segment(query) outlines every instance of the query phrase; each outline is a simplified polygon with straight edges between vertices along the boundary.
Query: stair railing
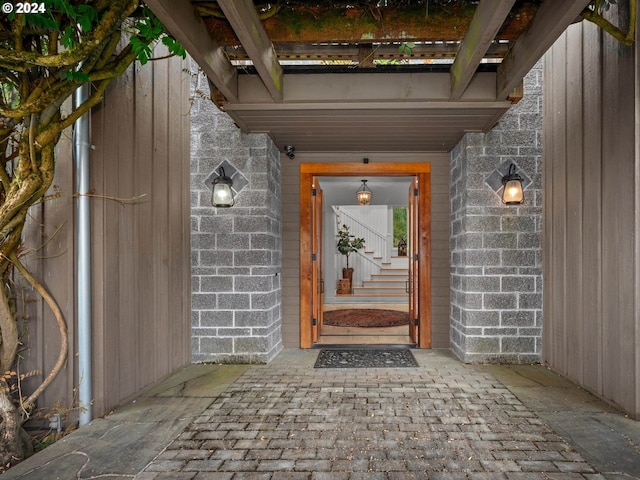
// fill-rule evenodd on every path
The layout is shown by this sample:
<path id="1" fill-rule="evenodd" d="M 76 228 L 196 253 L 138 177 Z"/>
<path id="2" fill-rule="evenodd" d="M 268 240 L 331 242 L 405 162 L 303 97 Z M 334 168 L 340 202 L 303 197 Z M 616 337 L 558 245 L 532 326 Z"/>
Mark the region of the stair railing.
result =
<path id="1" fill-rule="evenodd" d="M 352 285 L 362 285 L 364 280 L 371 278 L 374 273 L 379 273 L 382 266 L 382 262 L 388 261 L 389 250 L 387 246 L 387 235 L 376 230 L 344 210 L 339 209 L 339 207 L 333 206 L 333 209 L 336 216 L 335 233 L 336 237 L 339 229 L 343 224 L 348 226 L 350 233 L 356 237 L 360 237 L 365 239 L 365 248 L 350 256 L 350 266 L 354 268 L 354 276 L 352 280 Z M 382 257 L 381 261 L 374 257 Z"/>

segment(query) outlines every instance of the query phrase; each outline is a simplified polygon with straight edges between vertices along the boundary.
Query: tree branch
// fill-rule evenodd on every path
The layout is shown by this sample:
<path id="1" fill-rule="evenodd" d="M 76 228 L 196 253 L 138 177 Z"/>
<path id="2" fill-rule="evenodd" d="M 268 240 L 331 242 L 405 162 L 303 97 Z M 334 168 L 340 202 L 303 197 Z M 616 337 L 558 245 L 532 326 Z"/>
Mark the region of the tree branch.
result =
<path id="1" fill-rule="evenodd" d="M 10 257 L 11 260 L 23 276 L 42 297 L 53 313 L 59 329 L 61 340 L 61 346 L 58 358 L 56 363 L 45 379 L 27 399 L 24 403 L 24 408 L 28 410 L 34 405 L 37 398 L 49 385 L 55 378 L 62 369 L 66 361 L 68 350 L 68 331 L 66 321 L 63 314 L 55 300 L 44 286 L 31 275 L 22 264 L 14 251 Z"/>
<path id="2" fill-rule="evenodd" d="M 38 135 L 36 139 L 37 144 L 42 147 L 51 144 L 62 131 L 73 124 L 76 120 L 86 113 L 93 107 L 102 101 L 105 91 L 112 79 L 107 79 L 101 81 L 89 99 L 79 106 L 69 115 L 64 119 L 52 125 Z"/>
<path id="3" fill-rule="evenodd" d="M 595 24 L 611 35 L 625 45 L 629 46 L 633 45 L 635 38 L 635 29 L 637 9 L 637 0 L 629 0 L 629 21 L 628 30 L 626 33 L 595 11 L 587 7 L 581 12 L 581 16 L 585 19 Z"/>
<path id="4" fill-rule="evenodd" d="M 37 52 L 26 52 L 21 49 L 12 50 L 0 49 L 0 57 L 2 66 L 6 62 L 14 69 L 14 64 L 24 64 L 29 66 L 56 67 L 71 67 L 76 65 L 92 52 L 96 44 L 96 39 L 106 38 L 112 32 L 119 27 L 124 20 L 134 12 L 138 5 L 138 0 L 113 0 L 112 6 L 103 17 L 100 23 L 90 32 L 86 35 L 82 42 L 71 48 L 55 55 L 44 55 Z"/>
<path id="5" fill-rule="evenodd" d="M 0 345 L 0 368 L 3 372 L 10 369 L 14 362 L 17 351 L 17 347 L 19 343 L 19 334 L 17 324 L 14 316 L 10 309 L 9 302 L 7 295 L 7 287 L 4 285 L 0 285 L 0 332 L 2 336 L 2 342 Z"/>

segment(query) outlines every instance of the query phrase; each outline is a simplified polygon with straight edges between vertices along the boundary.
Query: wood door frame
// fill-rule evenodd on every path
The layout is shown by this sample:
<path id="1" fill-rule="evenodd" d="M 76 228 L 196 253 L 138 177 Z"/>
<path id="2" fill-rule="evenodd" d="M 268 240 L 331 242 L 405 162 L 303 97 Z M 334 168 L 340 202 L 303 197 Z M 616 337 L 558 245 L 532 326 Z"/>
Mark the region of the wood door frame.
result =
<path id="1" fill-rule="evenodd" d="M 418 317 L 418 348 L 431 348 L 430 244 L 431 213 L 430 208 L 430 162 L 405 163 L 352 163 L 300 163 L 300 348 L 309 348 L 313 347 L 313 331 L 312 327 L 313 307 L 312 301 L 313 287 L 312 234 L 312 187 L 313 177 L 334 176 L 374 177 L 379 176 L 415 176 L 418 180 L 419 195 L 418 242 L 417 246 L 419 279 L 417 296 L 419 308 Z"/>

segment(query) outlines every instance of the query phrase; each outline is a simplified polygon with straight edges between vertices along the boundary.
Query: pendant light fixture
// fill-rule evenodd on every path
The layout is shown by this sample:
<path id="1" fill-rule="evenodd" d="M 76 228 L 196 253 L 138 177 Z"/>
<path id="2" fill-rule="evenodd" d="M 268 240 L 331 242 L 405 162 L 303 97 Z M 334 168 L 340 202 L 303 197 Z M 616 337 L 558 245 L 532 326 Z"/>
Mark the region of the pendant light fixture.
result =
<path id="1" fill-rule="evenodd" d="M 365 206 L 371 204 L 372 192 L 366 186 L 367 180 L 363 179 L 362 184 L 360 188 L 357 192 L 356 195 L 359 205 Z"/>
<path id="2" fill-rule="evenodd" d="M 524 199 L 522 183 L 522 179 L 515 171 L 516 168 L 514 164 L 511 164 L 507 175 L 502 178 L 502 182 L 504 186 L 502 197 L 502 201 L 507 205 L 523 204 Z"/>
<path id="3" fill-rule="evenodd" d="M 219 169 L 219 176 L 213 180 L 212 191 L 212 198 L 211 202 L 213 206 L 226 208 L 234 205 L 234 199 L 233 192 L 231 188 L 233 185 L 233 181 L 225 175 L 224 167 L 223 169 L 222 165 Z"/>

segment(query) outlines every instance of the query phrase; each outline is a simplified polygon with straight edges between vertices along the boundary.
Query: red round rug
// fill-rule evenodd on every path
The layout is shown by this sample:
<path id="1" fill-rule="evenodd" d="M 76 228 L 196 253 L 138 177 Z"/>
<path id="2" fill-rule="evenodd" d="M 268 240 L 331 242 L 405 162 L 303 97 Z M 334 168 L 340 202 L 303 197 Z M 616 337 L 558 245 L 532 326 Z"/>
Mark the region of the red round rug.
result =
<path id="1" fill-rule="evenodd" d="M 323 315 L 325 325 L 343 327 L 387 327 L 408 325 L 409 321 L 409 317 L 408 313 L 399 311 L 382 309 L 342 309 L 344 310 L 325 311 Z"/>

